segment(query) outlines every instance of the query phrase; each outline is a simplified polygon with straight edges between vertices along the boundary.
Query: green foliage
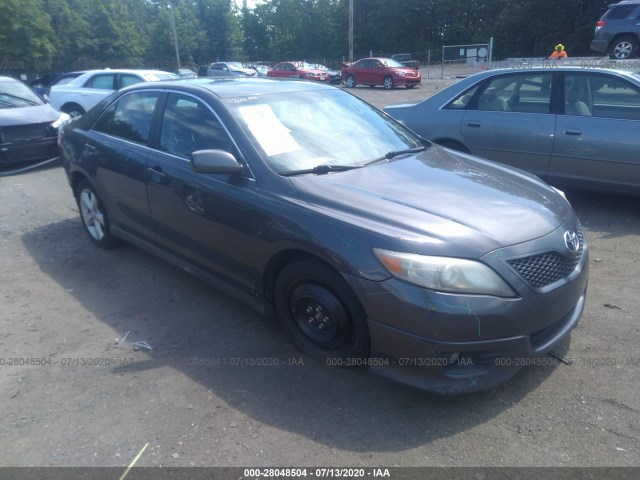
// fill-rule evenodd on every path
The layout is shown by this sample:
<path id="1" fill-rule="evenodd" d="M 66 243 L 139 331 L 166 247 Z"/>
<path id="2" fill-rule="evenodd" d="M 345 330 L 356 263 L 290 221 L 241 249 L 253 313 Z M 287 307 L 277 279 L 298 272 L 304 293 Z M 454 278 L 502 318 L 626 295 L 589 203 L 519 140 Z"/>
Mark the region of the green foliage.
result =
<path id="1" fill-rule="evenodd" d="M 114 67 L 175 69 L 177 64 L 173 24 L 174 20 L 181 65 L 193 67 L 217 60 L 281 60 L 286 59 L 334 63 L 348 56 L 348 22 L 349 0 L 259 0 L 252 9 L 245 0 L 240 5 L 234 0 L 0 0 L 0 56 L 5 70 L 19 68 L 27 72 L 59 71 L 72 69 Z M 557 42 L 565 44 L 570 56 L 590 55 L 589 47 L 595 23 L 608 4 L 609 0 L 538 0 L 534 2 L 527 0 L 354 0 L 354 44 L 355 56 L 409 52 L 423 61 L 431 48 L 433 59 L 438 59 L 442 45 L 483 43 L 494 37 L 494 58 L 548 55 Z"/>
<path id="2" fill-rule="evenodd" d="M 1 0 L 0 5 L 0 57 L 4 70 L 19 70 L 26 71 L 49 66 L 53 56 L 54 50 L 50 42 L 53 33 L 50 23 L 50 17 L 43 8 L 43 2 L 39 0 Z"/>

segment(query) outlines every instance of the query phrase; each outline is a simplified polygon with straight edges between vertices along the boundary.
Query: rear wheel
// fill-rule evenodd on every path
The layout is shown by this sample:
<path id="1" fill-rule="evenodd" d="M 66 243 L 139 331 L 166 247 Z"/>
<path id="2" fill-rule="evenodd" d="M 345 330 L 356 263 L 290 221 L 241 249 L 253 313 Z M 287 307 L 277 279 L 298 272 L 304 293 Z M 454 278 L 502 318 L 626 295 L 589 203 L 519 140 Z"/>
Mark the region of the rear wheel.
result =
<path id="1" fill-rule="evenodd" d="M 638 51 L 638 40 L 634 37 L 629 35 L 625 35 L 614 40 L 610 45 L 608 54 L 611 59 L 622 60 L 636 56 Z"/>
<path id="2" fill-rule="evenodd" d="M 74 103 L 68 103 L 70 104 L 65 104 L 61 109 L 62 112 L 66 113 L 72 118 L 76 118 L 84 114 L 85 110 L 79 105 Z"/>
<path id="3" fill-rule="evenodd" d="M 94 187 L 86 181 L 81 181 L 76 190 L 76 199 L 78 204 L 83 225 L 91 241 L 98 246 L 106 249 L 114 246 L 119 242 L 110 234 L 110 224 L 109 217 L 101 201 L 95 192 Z"/>
<path id="4" fill-rule="evenodd" d="M 346 87 L 350 88 L 354 88 L 356 85 L 356 81 L 354 76 L 353 75 L 349 75 L 346 80 L 345 83 Z"/>
<path id="5" fill-rule="evenodd" d="M 364 312 L 354 293 L 340 274 L 328 266 L 313 260 L 299 260 L 285 266 L 277 277 L 274 289 L 275 305 L 277 314 L 299 348 L 315 359 L 326 362 L 330 359 L 341 359 L 366 358 L 369 354 L 369 336 Z"/>
<path id="6" fill-rule="evenodd" d="M 386 90 L 390 90 L 394 88 L 393 78 L 390 76 L 388 76 L 384 78 L 383 82 L 383 86 Z"/>

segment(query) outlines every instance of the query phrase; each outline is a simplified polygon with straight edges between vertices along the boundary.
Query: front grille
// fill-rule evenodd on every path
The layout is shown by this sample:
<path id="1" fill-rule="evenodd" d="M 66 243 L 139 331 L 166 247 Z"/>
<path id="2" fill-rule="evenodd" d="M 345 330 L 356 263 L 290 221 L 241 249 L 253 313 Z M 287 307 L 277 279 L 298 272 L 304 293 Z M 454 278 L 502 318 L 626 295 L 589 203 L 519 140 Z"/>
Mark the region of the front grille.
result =
<path id="1" fill-rule="evenodd" d="M 583 253 L 584 245 L 583 233 L 582 229 L 579 225 L 576 233 L 579 239 L 579 249 L 575 254 L 568 253 L 564 255 L 555 251 L 551 251 L 535 255 L 509 260 L 507 263 L 530 285 L 535 288 L 540 288 L 567 277 L 575 269 L 579 262 Z"/>
<path id="2" fill-rule="evenodd" d="M 22 142 L 32 140 L 47 138 L 55 136 L 55 132 L 50 128 L 49 124 L 38 124 L 19 126 L 15 126 L 2 128 L 0 133 L 1 137 L 1 143 L 5 144 Z"/>

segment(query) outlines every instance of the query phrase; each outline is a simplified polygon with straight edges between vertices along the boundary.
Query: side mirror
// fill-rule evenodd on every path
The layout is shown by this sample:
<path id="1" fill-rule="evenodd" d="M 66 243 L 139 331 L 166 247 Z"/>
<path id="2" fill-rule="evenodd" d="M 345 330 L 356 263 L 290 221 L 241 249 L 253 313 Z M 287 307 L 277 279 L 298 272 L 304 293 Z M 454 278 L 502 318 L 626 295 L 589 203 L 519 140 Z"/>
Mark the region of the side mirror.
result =
<path id="1" fill-rule="evenodd" d="M 231 153 L 221 150 L 200 150 L 192 153 L 191 157 L 191 162 L 192 170 L 197 173 L 216 174 L 230 174 L 232 175 L 241 174 L 243 170 L 242 166 Z"/>

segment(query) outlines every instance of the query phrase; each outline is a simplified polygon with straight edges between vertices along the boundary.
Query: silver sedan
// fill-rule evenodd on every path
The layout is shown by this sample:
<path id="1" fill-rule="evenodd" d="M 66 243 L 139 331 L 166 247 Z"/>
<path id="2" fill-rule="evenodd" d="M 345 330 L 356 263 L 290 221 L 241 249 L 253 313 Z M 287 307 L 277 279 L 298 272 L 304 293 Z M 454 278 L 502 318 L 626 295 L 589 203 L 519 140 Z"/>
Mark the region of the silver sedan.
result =
<path id="1" fill-rule="evenodd" d="M 527 170 L 555 185 L 611 191 L 628 194 L 640 194 L 640 74 L 618 70 L 570 67 L 557 67 L 552 68 L 502 69 L 483 72 L 466 78 L 418 104 L 389 106 L 384 111 L 425 138 L 447 147 Z"/>

